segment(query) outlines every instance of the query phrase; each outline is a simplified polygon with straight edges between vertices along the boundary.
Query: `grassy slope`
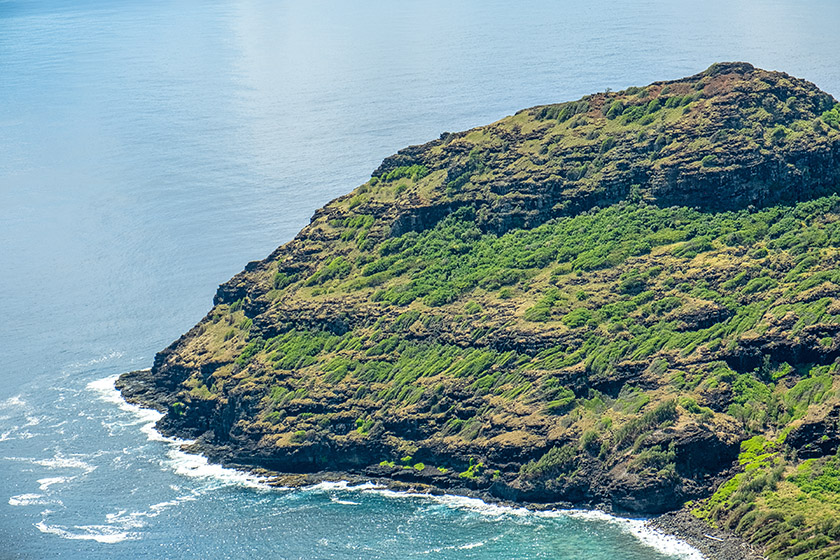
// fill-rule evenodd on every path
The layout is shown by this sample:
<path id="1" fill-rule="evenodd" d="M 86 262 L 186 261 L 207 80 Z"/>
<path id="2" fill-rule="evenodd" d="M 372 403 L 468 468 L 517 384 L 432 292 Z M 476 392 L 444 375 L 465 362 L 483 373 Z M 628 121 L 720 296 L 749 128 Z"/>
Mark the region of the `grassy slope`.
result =
<path id="1" fill-rule="evenodd" d="M 181 388 L 168 416 L 264 458 L 279 457 L 298 470 L 376 466 L 392 474 L 404 466 L 426 473 L 432 465 L 441 476 L 521 499 L 604 502 L 639 511 L 662 511 L 692 499 L 695 514 L 767 545 L 773 557 L 829 558 L 840 549 L 840 485 L 835 414 L 840 407 L 835 359 L 840 355 L 840 199 L 818 180 L 821 162 L 807 157 L 836 150 L 840 115 L 831 98 L 788 76 L 740 68 L 715 68 L 691 78 L 524 111 L 490 126 L 455 134 L 389 158 L 368 183 L 328 205 L 296 239 L 222 287 L 209 317 L 159 357 L 155 370 L 177 376 Z"/>

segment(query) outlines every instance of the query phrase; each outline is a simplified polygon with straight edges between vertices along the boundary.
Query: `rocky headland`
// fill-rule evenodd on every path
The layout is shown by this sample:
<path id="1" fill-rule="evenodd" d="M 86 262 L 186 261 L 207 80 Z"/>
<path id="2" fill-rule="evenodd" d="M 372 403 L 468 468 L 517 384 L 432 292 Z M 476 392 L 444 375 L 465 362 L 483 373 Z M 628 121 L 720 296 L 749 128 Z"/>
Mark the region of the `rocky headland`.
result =
<path id="1" fill-rule="evenodd" d="M 722 63 L 694 76 L 524 110 L 492 124 L 407 148 L 386 159 L 366 183 L 322 208 L 296 237 L 218 288 L 213 308 L 200 323 L 156 356 L 152 370 L 125 374 L 117 383 L 126 399 L 167 413 L 157 426 L 163 433 L 197 439 L 193 449 L 229 465 L 287 473 L 287 482 L 338 473 L 534 505 L 578 505 L 636 514 L 662 514 L 661 527 L 714 543 L 738 534 L 743 558 L 760 551 L 770 558 L 840 559 L 840 374 L 840 219 L 840 104 L 810 82 L 743 63 Z"/>

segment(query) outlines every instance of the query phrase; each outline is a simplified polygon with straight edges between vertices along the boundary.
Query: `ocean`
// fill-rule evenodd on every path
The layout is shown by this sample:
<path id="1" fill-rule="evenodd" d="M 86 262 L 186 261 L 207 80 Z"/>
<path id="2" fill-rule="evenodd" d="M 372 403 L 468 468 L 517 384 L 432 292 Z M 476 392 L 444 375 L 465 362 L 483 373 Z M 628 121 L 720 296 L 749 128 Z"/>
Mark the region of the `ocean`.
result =
<path id="1" fill-rule="evenodd" d="M 302 490 L 272 489 L 253 477 L 208 464 L 152 430 L 157 414 L 124 404 L 112 387 L 116 374 L 150 366 L 154 355 L 198 321 L 210 308 L 216 286 L 295 235 L 319 206 L 363 183 L 382 159 L 405 146 L 491 122 L 528 106 L 575 99 L 585 94 L 696 74 L 716 61 L 743 60 L 810 80 L 839 96 L 840 2 L 788 0 L 480 1 L 204 0 L 0 0 L 0 377 L 0 559 L 93 558 L 225 558 L 320 559 L 414 558 L 687 559 L 699 556 L 685 545 L 645 529 L 642 521 L 580 511 L 539 513 L 484 504 L 472 499 L 399 494 L 371 485 L 322 484 Z"/>

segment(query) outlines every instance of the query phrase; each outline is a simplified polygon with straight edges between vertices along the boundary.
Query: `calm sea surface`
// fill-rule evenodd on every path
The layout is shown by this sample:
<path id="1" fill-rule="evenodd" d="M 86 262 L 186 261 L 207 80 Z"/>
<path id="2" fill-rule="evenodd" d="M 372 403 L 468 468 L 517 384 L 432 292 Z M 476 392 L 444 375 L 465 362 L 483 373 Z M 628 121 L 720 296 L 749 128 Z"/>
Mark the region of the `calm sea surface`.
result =
<path id="1" fill-rule="evenodd" d="M 743 60 L 810 79 L 832 94 L 840 95 L 840 1 L 761 0 L 446 1 L 212 0 L 0 0 L 0 559 L 13 558 L 520 559 L 657 559 L 695 557 L 677 544 L 644 532 L 639 522 L 583 513 L 539 514 L 487 506 L 472 500 L 399 495 L 375 489 L 324 485 L 301 491 L 268 490 L 253 480 L 182 453 L 149 428 L 156 416 L 122 404 L 111 386 L 116 373 L 149 366 L 154 355 L 208 312 L 216 285 L 295 235 L 318 207 L 364 181 L 382 158 L 409 144 L 494 121 L 521 108 L 695 73 L 720 60 Z"/>

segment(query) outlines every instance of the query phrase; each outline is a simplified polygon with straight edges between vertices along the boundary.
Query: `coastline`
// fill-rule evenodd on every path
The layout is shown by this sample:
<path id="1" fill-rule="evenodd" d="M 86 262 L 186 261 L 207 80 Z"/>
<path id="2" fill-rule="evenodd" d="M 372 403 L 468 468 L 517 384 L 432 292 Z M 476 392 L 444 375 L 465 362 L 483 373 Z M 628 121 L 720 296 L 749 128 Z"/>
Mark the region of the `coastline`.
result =
<path id="1" fill-rule="evenodd" d="M 708 560 L 766 560 L 765 556 L 756 548 L 743 539 L 727 531 L 712 528 L 702 521 L 694 517 L 685 509 L 675 511 L 662 514 L 649 520 L 647 525 L 664 533 L 673 535 L 700 551 Z"/>
<path id="2" fill-rule="evenodd" d="M 574 514 L 579 513 L 599 514 L 612 520 L 641 521 L 644 528 L 665 538 L 670 538 L 689 547 L 705 560 L 767 560 L 762 553 L 743 539 L 732 533 L 712 528 L 683 509 L 645 518 L 624 515 L 603 504 L 594 506 L 562 502 L 544 503 L 504 500 L 487 491 L 464 486 L 444 487 L 417 480 L 400 480 L 391 476 L 378 476 L 376 472 L 321 471 L 310 473 L 286 473 L 265 468 L 226 460 L 227 449 L 205 441 L 185 439 L 177 433 L 159 432 L 157 420 L 153 429 L 162 434 L 161 438 L 179 445 L 182 452 L 202 457 L 215 464 L 260 478 L 268 487 L 291 489 L 305 489 L 321 484 L 341 484 L 349 488 L 359 487 L 374 488 L 421 497 L 447 497 L 479 500 L 486 505 L 538 513 Z M 165 393 L 159 390 L 150 392 L 142 380 L 150 375 L 151 369 L 121 374 L 114 382 L 114 390 L 122 401 L 133 406 L 165 413 Z M 635 533 L 636 537 L 644 541 L 639 533 Z"/>
<path id="3" fill-rule="evenodd" d="M 502 500 L 486 491 L 474 490 L 465 487 L 445 489 L 424 483 L 409 483 L 388 478 L 366 476 L 355 473 L 326 471 L 302 474 L 281 473 L 245 465 L 219 463 L 223 466 L 266 478 L 269 486 L 302 489 L 325 483 L 342 483 L 351 486 L 371 485 L 395 492 L 422 497 L 458 497 L 479 500 L 485 504 L 514 510 L 523 509 L 533 513 L 550 513 L 574 515 L 578 513 L 599 514 L 614 520 L 642 521 L 645 528 L 664 537 L 670 537 L 694 549 L 706 560 L 767 560 L 760 551 L 743 539 L 730 532 L 712 528 L 683 509 L 646 518 L 627 516 L 604 507 L 589 507 L 585 505 L 568 503 L 541 503 Z M 186 453 L 196 453 L 203 447 L 194 444 L 183 447 Z"/>

